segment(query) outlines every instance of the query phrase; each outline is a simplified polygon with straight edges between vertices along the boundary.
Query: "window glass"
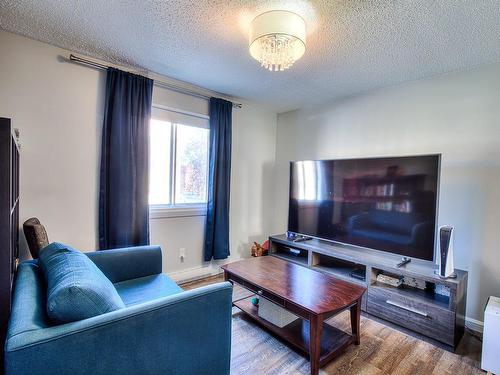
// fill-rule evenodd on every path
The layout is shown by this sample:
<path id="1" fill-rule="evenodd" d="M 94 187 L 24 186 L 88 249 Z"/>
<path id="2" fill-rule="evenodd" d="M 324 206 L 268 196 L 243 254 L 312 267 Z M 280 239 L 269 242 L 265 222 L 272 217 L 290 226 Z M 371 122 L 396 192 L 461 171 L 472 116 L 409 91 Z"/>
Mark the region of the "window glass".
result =
<path id="1" fill-rule="evenodd" d="M 150 180 L 149 189 L 149 205 L 166 205 L 171 204 L 170 197 L 170 188 L 171 184 L 170 180 L 171 156 L 171 144 L 172 124 L 169 122 L 152 119 L 150 123 L 150 165 L 149 176 Z"/>
<path id="2" fill-rule="evenodd" d="M 176 145 L 175 186 L 175 204 L 203 203 L 206 202 L 207 188 L 208 148 L 208 140 L 209 130 L 205 128 L 176 124 Z"/>

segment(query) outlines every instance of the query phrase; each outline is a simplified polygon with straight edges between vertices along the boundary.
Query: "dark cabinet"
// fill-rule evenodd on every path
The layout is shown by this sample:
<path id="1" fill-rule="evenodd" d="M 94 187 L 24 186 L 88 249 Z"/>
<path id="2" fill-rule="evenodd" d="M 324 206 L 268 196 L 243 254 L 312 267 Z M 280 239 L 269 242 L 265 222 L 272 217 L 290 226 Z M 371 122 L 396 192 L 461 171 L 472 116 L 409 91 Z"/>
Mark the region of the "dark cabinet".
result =
<path id="1" fill-rule="evenodd" d="M 2 345 L 0 369 L 3 369 L 3 346 L 8 320 L 10 313 L 12 290 L 15 272 L 19 258 L 19 148 L 16 135 L 12 127 L 10 119 L 4 118 L 0 118 L 0 335 Z"/>

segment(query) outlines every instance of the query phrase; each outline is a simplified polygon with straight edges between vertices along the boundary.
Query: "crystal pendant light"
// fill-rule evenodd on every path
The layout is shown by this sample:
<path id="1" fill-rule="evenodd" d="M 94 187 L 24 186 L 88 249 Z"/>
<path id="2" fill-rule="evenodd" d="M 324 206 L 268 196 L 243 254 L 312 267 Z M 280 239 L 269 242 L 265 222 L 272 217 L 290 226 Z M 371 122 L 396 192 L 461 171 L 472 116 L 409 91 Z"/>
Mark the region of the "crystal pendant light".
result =
<path id="1" fill-rule="evenodd" d="M 260 62 L 261 66 L 271 71 L 282 71 L 291 67 L 297 60 L 301 58 L 305 51 L 306 41 L 306 27 L 305 22 L 299 15 L 288 11 L 275 10 L 263 13 L 256 17 L 252 22 L 250 30 L 250 43 L 249 48 L 251 56 Z"/>

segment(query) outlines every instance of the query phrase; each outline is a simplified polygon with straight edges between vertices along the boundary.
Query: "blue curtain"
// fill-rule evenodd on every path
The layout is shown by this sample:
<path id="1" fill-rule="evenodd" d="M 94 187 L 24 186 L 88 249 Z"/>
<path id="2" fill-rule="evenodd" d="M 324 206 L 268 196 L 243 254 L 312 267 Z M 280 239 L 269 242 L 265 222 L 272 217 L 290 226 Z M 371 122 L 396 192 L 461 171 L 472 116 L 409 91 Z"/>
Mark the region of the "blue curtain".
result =
<path id="1" fill-rule="evenodd" d="M 107 69 L 105 108 L 102 137 L 100 177 L 99 216 L 99 243 L 100 249 L 106 249 L 149 244 L 149 217 L 148 196 L 149 174 L 149 123 L 151 112 L 153 81 L 151 79 L 112 68 Z"/>
<path id="2" fill-rule="evenodd" d="M 212 259 L 224 259 L 228 257 L 230 253 L 229 244 L 229 212 L 230 190 L 231 156 L 232 118 L 232 103 L 223 99 L 215 98 L 211 98 L 209 105 L 210 127 L 209 162 L 208 183 L 208 194 L 207 213 L 205 231 L 204 258 L 206 262 Z"/>

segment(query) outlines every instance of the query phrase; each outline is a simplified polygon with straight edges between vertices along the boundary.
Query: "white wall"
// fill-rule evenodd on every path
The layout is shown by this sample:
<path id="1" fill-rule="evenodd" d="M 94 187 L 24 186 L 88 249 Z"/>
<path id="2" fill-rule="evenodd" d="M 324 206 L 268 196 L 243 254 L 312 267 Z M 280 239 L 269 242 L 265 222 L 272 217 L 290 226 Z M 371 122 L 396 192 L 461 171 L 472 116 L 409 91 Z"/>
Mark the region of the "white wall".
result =
<path id="1" fill-rule="evenodd" d="M 14 126 L 20 129 L 22 146 L 21 161 L 21 194 L 20 221 L 32 216 L 38 216 L 46 226 L 50 240 L 64 242 L 83 250 L 92 250 L 98 247 L 97 234 L 98 177 L 100 146 L 100 130 L 102 126 L 105 76 L 103 71 L 66 62 L 61 58 L 70 55 L 67 51 L 10 33 L 0 32 L 0 116 L 12 118 Z M 250 103 L 244 103 L 243 108 L 233 110 L 233 165 L 231 207 L 231 260 L 249 254 L 249 245 L 253 239 L 263 240 L 269 233 L 268 223 L 263 217 L 264 207 L 272 206 L 274 189 L 264 180 L 270 177 L 270 169 L 274 162 L 275 148 L 276 114 Z M 217 266 L 202 262 L 202 247 L 204 224 L 204 216 L 162 219 L 151 219 L 151 242 L 161 244 L 164 254 L 164 272 L 172 273 L 178 279 L 217 270 Z M 154 103 L 205 114 L 208 109 L 207 101 L 165 90 L 155 88 Z M 179 257 L 179 248 L 186 248 L 186 259 L 182 264 Z"/>
<path id="2" fill-rule="evenodd" d="M 277 171 L 275 232 L 282 232 L 286 229 L 288 176 L 288 161 L 292 160 L 415 154 L 430 153 L 442 153 L 442 166 L 440 200 L 439 224 L 452 224 L 456 227 L 455 254 L 456 267 L 469 270 L 467 316 L 482 321 L 482 310 L 488 296 L 500 294 L 500 233 L 498 229 L 500 219 L 500 63 L 465 73 L 447 75 L 385 89 L 354 97 L 317 108 L 291 112 L 279 115 L 278 122 L 276 165 Z"/>
<path id="3" fill-rule="evenodd" d="M 97 248 L 97 213 L 98 197 L 97 190 L 99 165 L 100 129 L 102 125 L 105 76 L 104 72 L 60 61 L 59 56 L 67 56 L 68 52 L 31 40 L 0 31 L 0 116 L 12 118 L 13 126 L 20 129 L 21 137 L 20 199 L 20 216 L 21 224 L 27 217 L 38 216 L 46 226 L 50 240 L 69 243 L 80 249 L 91 250 Z"/>

